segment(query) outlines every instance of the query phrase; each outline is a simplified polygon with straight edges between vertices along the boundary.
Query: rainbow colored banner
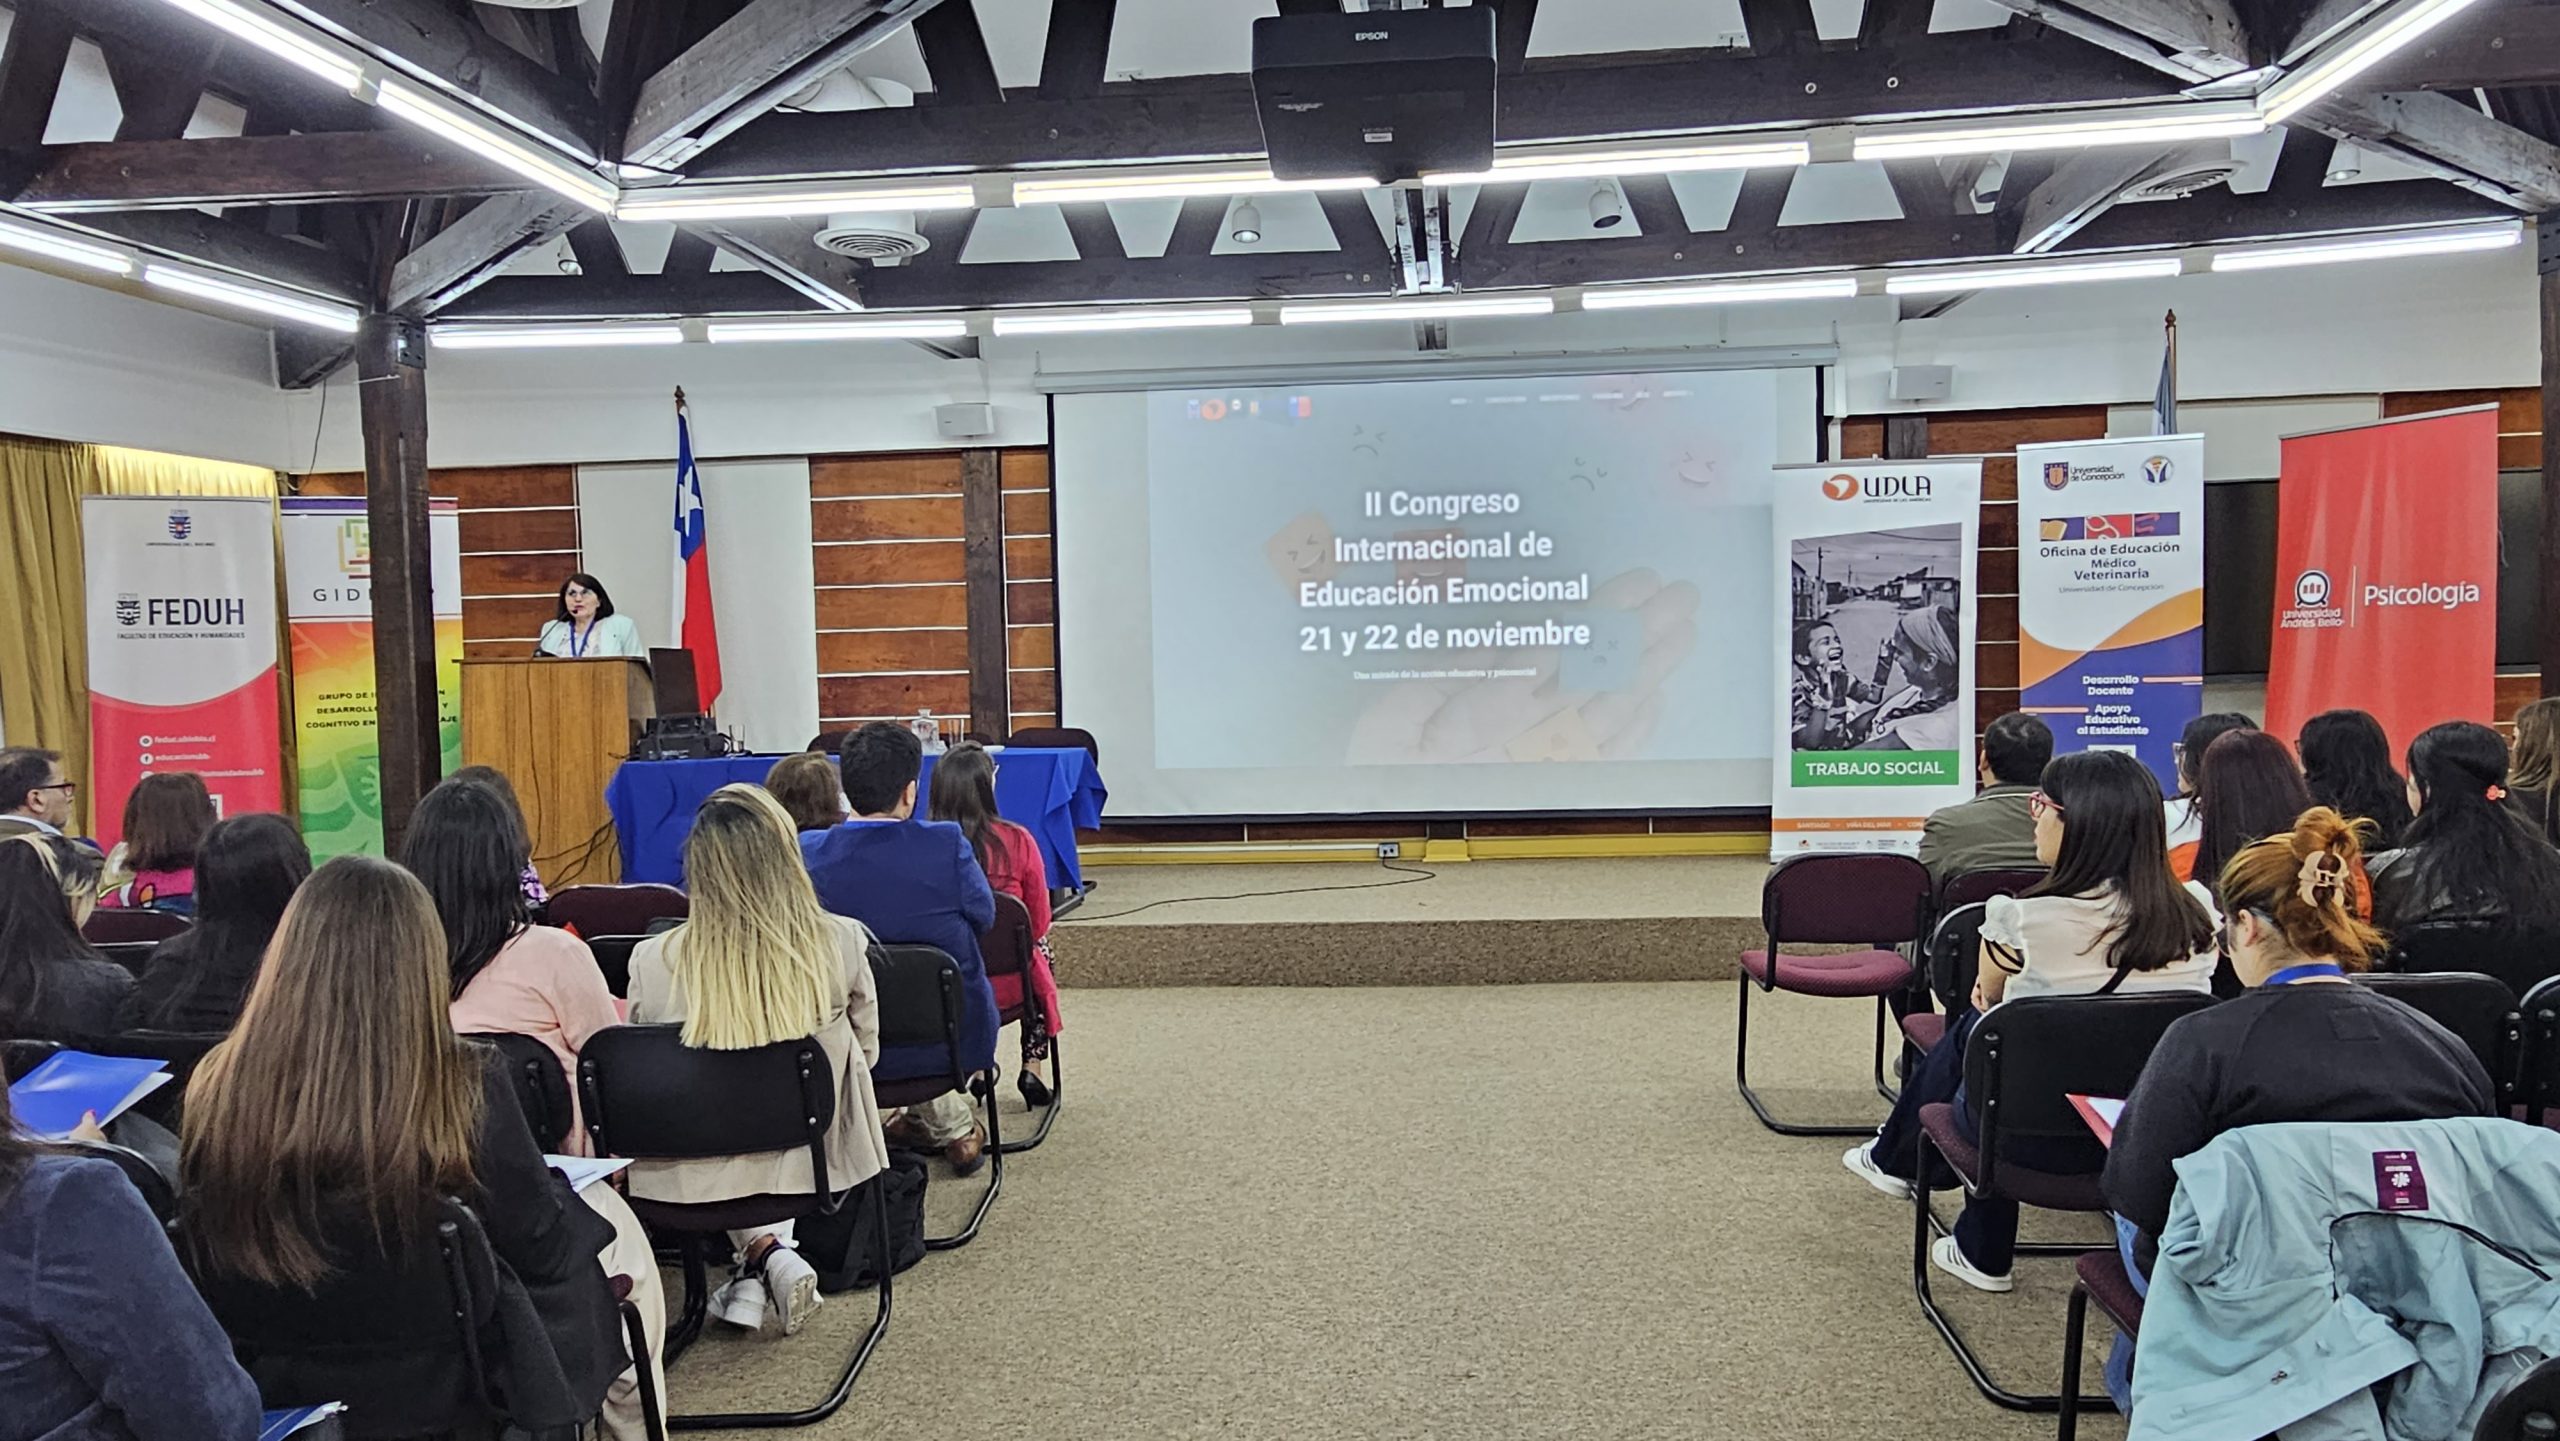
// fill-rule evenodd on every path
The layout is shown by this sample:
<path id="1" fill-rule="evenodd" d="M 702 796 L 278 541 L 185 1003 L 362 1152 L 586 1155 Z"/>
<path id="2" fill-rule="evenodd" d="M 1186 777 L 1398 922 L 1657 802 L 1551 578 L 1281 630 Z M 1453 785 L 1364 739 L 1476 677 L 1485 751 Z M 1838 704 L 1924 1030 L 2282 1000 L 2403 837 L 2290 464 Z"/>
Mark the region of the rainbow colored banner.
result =
<path id="1" fill-rule="evenodd" d="M 315 859 L 350 853 L 380 854 L 383 847 L 370 586 L 369 522 L 361 499 L 299 498 L 283 501 L 283 548 L 292 656 L 294 728 L 302 826 Z M 451 502 L 431 502 L 429 525 L 438 679 L 438 712 L 444 770 L 458 767 L 460 754 L 459 679 L 463 648 L 458 513 Z"/>

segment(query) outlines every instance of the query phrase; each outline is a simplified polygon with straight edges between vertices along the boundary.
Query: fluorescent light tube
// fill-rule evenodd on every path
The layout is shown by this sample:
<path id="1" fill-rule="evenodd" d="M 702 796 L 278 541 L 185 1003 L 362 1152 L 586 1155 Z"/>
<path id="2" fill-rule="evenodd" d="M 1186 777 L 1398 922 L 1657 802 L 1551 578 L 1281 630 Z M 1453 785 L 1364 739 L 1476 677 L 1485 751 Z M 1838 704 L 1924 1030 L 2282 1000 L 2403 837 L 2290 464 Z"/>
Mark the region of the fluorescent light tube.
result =
<path id="1" fill-rule="evenodd" d="M 711 343 L 838 340 L 851 339 L 912 340 L 961 338 L 969 332 L 966 320 L 955 317 L 855 319 L 810 321 L 781 320 L 737 321 L 713 321 L 706 330 Z"/>
<path id="2" fill-rule="evenodd" d="M 145 265 L 142 278 L 148 284 L 223 306 L 347 334 L 357 331 L 360 313 L 352 306 L 213 277 L 204 273 L 154 261 Z"/>
<path id="3" fill-rule="evenodd" d="M 927 186 L 851 185 L 838 183 L 821 185 L 686 185 L 627 193 L 614 210 L 619 219 L 671 221 L 784 217 L 872 211 L 928 211 L 969 208 L 976 204 L 974 188 L 968 184 Z"/>
<path id="4" fill-rule="evenodd" d="M 2180 275 L 2184 265 L 2177 256 L 2053 265 L 2016 264 L 1956 270 L 1923 271 L 1887 276 L 1887 294 L 1938 294 L 2065 283 L 2147 278 L 2166 278 Z"/>
<path id="5" fill-rule="evenodd" d="M 2469 6 L 2474 0 L 2408 0 L 2360 26 L 2287 74 L 2260 95 L 2259 106 L 2269 124 L 2281 122 L 2334 91 Z"/>
<path id="6" fill-rule="evenodd" d="M 121 276 L 132 274 L 133 259 L 124 252 L 45 229 L 0 220 L 0 248 L 20 251 L 83 267 Z"/>
<path id="7" fill-rule="evenodd" d="M 1810 162 L 1810 143 L 1801 139 L 1664 146 L 1623 146 L 1601 149 L 1553 146 L 1527 147 L 1497 154 L 1490 171 L 1427 174 L 1422 178 L 1430 184 L 1453 185 L 1740 169 L 1768 166 L 1800 166 Z"/>
<path id="8" fill-rule="evenodd" d="M 1365 176 L 1298 180 L 1279 180 L 1265 167 L 1213 170 L 1171 169 L 1071 172 L 1057 179 L 1015 180 L 1012 187 L 1015 204 L 1068 203 L 1371 189 L 1377 182 Z"/>
<path id="9" fill-rule="evenodd" d="M 1247 307 L 1207 309 L 1154 309 L 1036 314 L 997 314 L 993 320 L 993 333 L 998 336 L 1085 333 L 1250 326 L 1254 321 L 1253 311 Z"/>
<path id="10" fill-rule="evenodd" d="M 684 342 L 682 326 L 672 323 L 618 323 L 439 325 L 429 329 L 430 344 L 439 349 L 534 349 L 588 347 L 673 345 Z"/>
<path id="11" fill-rule="evenodd" d="M 362 65 L 350 55 L 259 4 L 243 4 L 236 0 L 169 0 L 165 2 L 328 82 L 337 91 L 353 92 L 363 75 Z"/>
<path id="12" fill-rule="evenodd" d="M 2397 257 L 2502 249 L 2519 244 L 2523 235 L 2520 221 L 2483 226 L 2342 238 L 2328 241 L 2252 247 L 2215 254 L 2210 267 L 2216 272 L 2257 270 Z"/>
<path id="13" fill-rule="evenodd" d="M 1446 299 L 1428 298 L 1374 302 L 1285 305 L 1280 310 L 1282 324 L 1298 324 L 1541 315 L 1553 313 L 1553 296 L 1541 293 Z"/>
<path id="14" fill-rule="evenodd" d="M 1853 274 L 1788 280 L 1767 280 L 1692 285 L 1594 288 L 1585 292 L 1581 303 L 1584 310 L 1609 310 L 1769 301 L 1854 298 L 1859 283 Z"/>
<path id="15" fill-rule="evenodd" d="M 2246 104 L 2153 106 L 2071 118 L 2000 124 L 1896 126 L 1858 135 L 1852 141 L 1852 158 L 1863 160 L 1931 157 L 2185 141 L 2253 135 L 2265 131 L 2269 122 Z"/>
<path id="16" fill-rule="evenodd" d="M 380 84 L 378 104 L 385 110 L 442 137 L 529 180 L 597 211 L 612 212 L 619 188 L 593 171 L 571 162 L 495 123 L 399 79 L 386 79 Z"/>

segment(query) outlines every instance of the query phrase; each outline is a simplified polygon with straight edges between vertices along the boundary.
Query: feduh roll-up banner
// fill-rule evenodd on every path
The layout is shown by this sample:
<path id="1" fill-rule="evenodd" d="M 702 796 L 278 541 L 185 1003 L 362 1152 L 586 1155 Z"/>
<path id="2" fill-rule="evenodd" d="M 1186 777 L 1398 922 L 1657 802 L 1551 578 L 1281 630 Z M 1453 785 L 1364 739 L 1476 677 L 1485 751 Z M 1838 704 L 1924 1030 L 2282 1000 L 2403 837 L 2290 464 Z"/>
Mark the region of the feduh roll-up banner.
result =
<path id="1" fill-rule="evenodd" d="M 2174 742 L 2202 704 L 2204 544 L 2203 438 L 2198 434 L 2030 445 L 2018 447 L 2021 709 L 2041 715 L 2054 731 L 2057 754 L 2099 749 L 2129 750 L 2153 770 L 2168 793 L 2176 790 Z"/>
<path id="2" fill-rule="evenodd" d="M 1929 811 L 1968 798 L 1973 792 L 1976 550 L 1982 473 L 1979 461 L 1870 461 L 1779 468 L 1772 498 L 1777 570 L 1788 588 L 1777 607 L 1791 679 L 1776 715 L 1771 850 L 1776 857 L 1811 850 L 1913 849 Z"/>
<path id="3" fill-rule="evenodd" d="M 82 499 L 93 781 L 92 826 L 102 844 L 117 843 L 124 802 L 139 778 L 160 771 L 190 771 L 201 775 L 221 815 L 280 810 L 283 801 L 276 674 L 278 666 L 274 504 L 266 499 L 88 496 Z"/>
<path id="4" fill-rule="evenodd" d="M 2450 719 L 2493 720 L 2496 643 L 2498 421 L 2494 407 L 2480 407 L 2285 438 L 2282 443 L 2267 725 L 2290 741 L 2307 718 L 2335 707 L 2360 707 L 2379 718 L 2397 753 L 2429 725 Z"/>
<path id="5" fill-rule="evenodd" d="M 371 563 L 367 511 L 363 500 L 314 497 L 283 501 L 283 543 L 293 664 L 294 718 L 302 827 L 315 858 L 382 851 L 376 692 L 370 599 Z M 429 512 L 431 591 L 435 617 L 439 730 L 445 772 L 460 764 L 459 669 L 463 646 L 458 513 L 451 501 L 432 501 Z"/>

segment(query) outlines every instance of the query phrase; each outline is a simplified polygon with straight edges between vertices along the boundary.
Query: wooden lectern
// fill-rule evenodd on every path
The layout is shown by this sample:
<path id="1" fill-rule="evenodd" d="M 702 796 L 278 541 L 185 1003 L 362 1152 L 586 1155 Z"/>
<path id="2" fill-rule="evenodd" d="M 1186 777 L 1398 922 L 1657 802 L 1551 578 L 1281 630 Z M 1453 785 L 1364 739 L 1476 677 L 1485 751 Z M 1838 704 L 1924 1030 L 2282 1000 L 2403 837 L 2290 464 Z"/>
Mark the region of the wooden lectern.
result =
<path id="1" fill-rule="evenodd" d="M 604 793 L 616 769 L 632 750 L 641 723 L 654 715 L 654 692 L 646 663 L 632 658 L 466 660 L 462 666 L 461 713 L 463 763 L 496 767 L 510 778 L 527 815 L 535 865 L 549 888 L 619 882 L 621 859 Z"/>

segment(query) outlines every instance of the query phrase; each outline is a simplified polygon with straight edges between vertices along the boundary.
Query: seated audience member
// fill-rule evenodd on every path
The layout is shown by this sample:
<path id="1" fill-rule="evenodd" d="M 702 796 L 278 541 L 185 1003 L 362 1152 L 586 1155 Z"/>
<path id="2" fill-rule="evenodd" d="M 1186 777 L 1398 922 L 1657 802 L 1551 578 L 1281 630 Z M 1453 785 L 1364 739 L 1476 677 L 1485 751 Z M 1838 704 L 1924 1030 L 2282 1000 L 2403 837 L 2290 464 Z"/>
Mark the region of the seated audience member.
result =
<path id="1" fill-rule="evenodd" d="M 67 779 L 59 752 L 25 747 L 0 748 L 0 839 L 26 834 L 61 835 L 73 821 L 77 786 Z"/>
<path id="2" fill-rule="evenodd" d="M 93 908 L 103 861 L 89 846 L 51 834 L 22 832 L 0 841 L 0 1037 L 71 1041 L 114 1034 L 118 1010 L 135 983 L 130 972 L 102 957 L 80 934 Z"/>
<path id="3" fill-rule="evenodd" d="M 868 958 L 869 935 L 859 922 L 822 911 L 800 858 L 789 818 L 765 790 L 741 783 L 718 789 L 698 810 L 683 856 L 693 906 L 685 923 L 642 942 L 631 957 L 631 1021 L 681 1024 L 685 1046 L 736 1051 L 815 1036 L 834 1071 L 838 1104 L 826 1143 L 828 1191 L 841 1193 L 867 1180 L 887 1165 L 883 1132 L 869 1071 L 879 1052 L 878 1010 Z M 783 1334 L 796 1332 L 819 1303 L 815 1270 L 797 1254 L 792 1222 L 731 1232 L 737 1274 L 711 1298 L 711 1315 L 749 1330 L 760 1329 L 769 1310 Z M 805 1146 L 708 1160 L 636 1161 L 630 1171 L 632 1195 L 665 1203 L 698 1204 L 755 1196 L 808 1194 L 818 1190 Z"/>
<path id="4" fill-rule="evenodd" d="M 2047 769 L 2033 804 L 2038 854 L 2053 868 L 2049 878 L 2022 896 L 1987 903 L 1975 998 L 1912 1075 L 1876 1140 L 1847 1151 L 1843 1164 L 1880 1191 L 1907 1199 L 1913 1182 L 1921 1106 L 1952 1101 L 1957 1128 L 1971 1140 L 1977 1131 L 1962 1085 L 1964 1047 L 1981 1013 L 2013 997 L 2209 990 L 2215 963 L 2215 928 L 2208 894 L 2201 886 L 2179 884 L 2167 869 L 2159 788 L 2145 765 L 2121 752 L 2086 752 L 2057 758 Z M 1932 1264 L 1979 1290 L 2008 1291 L 2018 1216 L 2014 1201 L 1969 1200 L 1954 1231 L 1931 1247 Z M 2006 1143 L 2002 1155 L 2031 1168 L 2065 1174 L 2096 1173 L 2105 1158 L 2092 1137 L 2085 1142 Z"/>
<path id="5" fill-rule="evenodd" d="M 2172 849 L 2172 867 L 2180 880 L 2209 881 L 2244 846 L 2269 835 L 2285 832 L 2313 802 L 2290 749 L 2279 738 L 2253 728 L 2226 734 L 2211 743 L 2196 770 L 2197 839 L 2192 850 Z"/>
<path id="6" fill-rule="evenodd" d="M 2560 842 L 2560 810 L 2555 810 L 2560 788 L 2560 696 L 2532 701 L 2519 709 L 2514 719 L 2515 739 L 2508 783 L 2508 800 L 2546 840 Z"/>
<path id="7" fill-rule="evenodd" d="M 514 1033 L 539 1039 L 559 1057 L 571 1090 L 573 1123 L 563 1146 L 573 1154 L 586 1154 L 590 1143 L 578 1118 L 574 1056 L 592 1033 L 619 1022 L 620 1013 L 588 944 L 566 930 L 532 924 L 521 881 L 526 861 L 521 833 L 499 794 L 485 785 L 449 778 L 420 801 L 402 848 L 401 862 L 423 882 L 441 918 L 450 964 L 451 1024 L 460 1034 Z"/>
<path id="8" fill-rule="evenodd" d="M 960 826 L 994 891 L 1015 896 L 1027 910 L 1034 942 L 1029 974 L 1024 979 L 1039 1004 L 1027 1008 L 1020 1035 L 1022 1069 L 1016 1083 L 1027 1104 L 1043 1107 L 1052 1097 L 1048 1086 L 1037 1073 L 1037 1066 L 1049 1057 L 1052 1031 L 1062 1029 L 1048 935 L 1053 917 L 1049 884 L 1038 843 L 1026 829 L 998 817 L 994 795 L 995 761 L 981 744 L 963 741 L 938 760 L 930 783 L 929 812 L 932 819 Z"/>
<path id="9" fill-rule="evenodd" d="M 2443 722 L 2418 735 L 2407 752 L 2414 815 L 2399 849 L 2379 854 L 2371 864 L 2376 923 L 2391 933 L 2425 922 L 2514 920 L 2533 927 L 2560 926 L 2560 854 L 2506 803 L 2507 752 L 2503 741 L 2493 729 L 2470 721 Z"/>
<path id="10" fill-rule="evenodd" d="M 776 763 L 768 773 L 762 785 L 782 807 L 797 832 L 822 831 L 838 825 L 847 817 L 847 808 L 833 759 L 820 752 L 806 752 L 785 757 Z"/>
<path id="11" fill-rule="evenodd" d="M 0 1087 L 0 1441 L 246 1441 L 259 1433 L 261 1405 L 257 1389 L 237 1363 L 230 1342 L 179 1265 L 160 1223 L 114 1162 L 40 1144 L 15 1130 L 5 1089 Z"/>
<path id="12" fill-rule="evenodd" d="M 2377 718 L 2362 710 L 2338 709 L 2324 712 L 2305 722 L 2297 742 L 2305 781 L 2312 800 L 2352 820 L 2370 821 L 2374 829 L 2373 850 L 2396 848 L 2411 817 L 2405 780 L 2393 766 L 2387 737 Z"/>
<path id="13" fill-rule="evenodd" d="M 503 1060 L 494 1049 L 461 1040 L 446 1024 L 447 950 L 433 903 L 416 879 L 384 860 L 347 855 L 322 866 L 294 897 L 232 1035 L 212 1051 L 192 1081 L 184 1117 L 181 1197 L 186 1240 L 209 1290 L 283 1307 L 329 1280 L 350 1256 L 402 1256 L 435 1244 L 429 1228 L 439 1196 L 461 1198 L 479 1217 L 498 1262 L 501 1315 L 529 1305 L 540 1334 L 509 1332 L 493 1351 L 497 1389 L 517 1413 L 587 1415 L 601 1402 L 608 1432 L 619 1439 L 646 1435 L 610 1277 L 627 1277 L 648 1333 L 653 1373 L 664 1319 L 659 1273 L 641 1225 L 609 1184 L 574 1192 L 539 1153 Z"/>
<path id="14" fill-rule="evenodd" d="M 253 814 L 220 821 L 206 835 L 196 873 L 197 922 L 188 931 L 159 943 L 118 1015 L 118 1029 L 204 1034 L 229 1031 L 256 976 L 263 954 L 293 895 L 313 869 L 307 846 L 289 821 L 277 814 Z"/>
<path id="15" fill-rule="evenodd" d="M 2039 866 L 2029 803 L 2038 779 L 2053 756 L 2053 736 L 2047 725 L 2034 715 L 2012 711 L 1990 722 L 1976 753 L 1980 789 L 1973 799 L 1937 810 L 1926 819 L 1918 856 L 1938 886 L 1966 872 L 1991 869 L 2024 869 Z"/>
<path id="16" fill-rule="evenodd" d="M 2196 775 L 2204 754 L 2214 740 L 2231 731 L 2256 729 L 2255 724 L 2246 714 L 2226 712 L 2201 714 L 2185 724 L 2178 741 L 2172 744 L 2179 785 L 2178 794 L 2165 802 L 2168 844 L 2172 851 L 2195 842 L 2201 833 L 2196 804 Z"/>
<path id="17" fill-rule="evenodd" d="M 994 1072 L 997 1014 L 977 938 L 993 921 L 993 894 L 964 833 L 954 823 L 912 820 L 921 765 L 921 743 L 913 731 L 877 720 L 857 729 L 844 741 L 840 757 L 842 785 L 854 817 L 830 830 L 802 834 L 800 842 L 819 900 L 827 911 L 859 920 L 883 943 L 934 945 L 951 956 L 962 972 L 964 1013 L 960 1030 L 961 1060 L 971 1074 Z M 941 1148 L 957 1173 L 969 1175 L 983 1162 L 986 1134 L 967 1095 L 954 1092 L 907 1110 L 891 1130 L 892 1141 Z M 949 1063 L 940 1045 L 885 1048 L 874 1073 L 877 1079 L 913 1079 L 948 1074 Z"/>
<path id="18" fill-rule="evenodd" d="M 195 908 L 195 870 L 200 847 L 217 818 L 211 797 L 200 776 L 191 772 L 163 772 L 142 777 L 128 796 L 122 819 L 122 841 L 108 861 L 107 890 L 98 903 L 106 908 L 151 908 L 192 915 Z"/>
<path id="19" fill-rule="evenodd" d="M 498 796 L 512 817 L 528 856 L 521 882 L 528 907 L 537 910 L 547 905 L 548 895 L 532 857 L 531 833 L 515 790 L 505 774 L 497 768 L 484 765 L 459 767 L 449 779 L 484 785 Z"/>

